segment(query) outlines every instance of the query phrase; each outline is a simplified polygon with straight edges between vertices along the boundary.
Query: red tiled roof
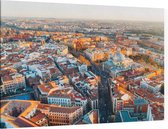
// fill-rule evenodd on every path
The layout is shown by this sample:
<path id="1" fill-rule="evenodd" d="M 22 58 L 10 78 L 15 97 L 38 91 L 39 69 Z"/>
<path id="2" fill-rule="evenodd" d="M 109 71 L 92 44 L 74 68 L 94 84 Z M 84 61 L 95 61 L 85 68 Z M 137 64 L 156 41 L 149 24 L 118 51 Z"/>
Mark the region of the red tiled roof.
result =
<path id="1" fill-rule="evenodd" d="M 52 107 L 51 105 L 50 110 L 50 112 L 54 112 L 63 113 L 72 113 L 81 108 L 79 107 Z"/>
<path id="2" fill-rule="evenodd" d="M 22 116 L 21 116 L 17 118 L 16 119 L 13 123 L 20 127 L 38 127 L 38 125 L 34 123 Z"/>
<path id="3" fill-rule="evenodd" d="M 13 80 L 11 76 L 10 75 L 6 75 L 2 77 L 2 79 L 5 83 L 5 81 L 9 81 Z"/>
<path id="4" fill-rule="evenodd" d="M 41 113 L 39 113 L 30 119 L 31 121 L 36 123 L 37 122 L 42 119 L 46 117 L 45 114 Z"/>
<path id="5" fill-rule="evenodd" d="M 45 104 L 38 104 L 37 109 L 44 109 L 48 110 L 50 106 L 51 105 Z"/>
<path id="6" fill-rule="evenodd" d="M 56 90 L 50 93 L 49 96 L 50 97 L 58 97 L 62 98 L 60 97 L 66 98 L 70 98 L 71 100 L 75 100 L 77 98 L 83 100 L 85 100 L 85 98 L 78 92 L 73 89 L 69 88 L 67 89 L 62 89 Z"/>

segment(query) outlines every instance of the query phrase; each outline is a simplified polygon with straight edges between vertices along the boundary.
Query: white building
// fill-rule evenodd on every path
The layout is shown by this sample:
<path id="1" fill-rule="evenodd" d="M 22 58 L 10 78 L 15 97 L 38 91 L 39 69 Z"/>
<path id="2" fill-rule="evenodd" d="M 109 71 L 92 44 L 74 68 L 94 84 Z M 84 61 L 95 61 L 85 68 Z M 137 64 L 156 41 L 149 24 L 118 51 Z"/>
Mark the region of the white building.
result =
<path id="1" fill-rule="evenodd" d="M 158 82 L 151 81 L 148 79 L 142 79 L 142 81 L 140 83 L 141 88 L 143 88 L 147 89 L 152 92 L 155 93 L 159 92 L 160 88 L 162 84 L 160 83 L 156 83 Z"/>
<path id="2" fill-rule="evenodd" d="M 5 94 L 9 92 L 16 92 L 16 90 L 22 88 L 26 88 L 26 86 L 25 77 L 20 74 L 17 73 L 13 75 L 8 75 L 1 78 L 2 84 L 0 87 L 1 90 L 0 91 L 1 93 L 5 93 Z"/>
<path id="3" fill-rule="evenodd" d="M 50 93 L 49 94 L 47 100 L 48 98 L 48 103 L 51 104 L 55 104 L 67 107 L 77 106 L 81 106 L 85 109 L 86 109 L 87 101 L 87 99 L 83 97 L 80 93 L 76 91 L 72 88 L 67 88 L 65 89 L 59 89 L 54 91 Z"/>

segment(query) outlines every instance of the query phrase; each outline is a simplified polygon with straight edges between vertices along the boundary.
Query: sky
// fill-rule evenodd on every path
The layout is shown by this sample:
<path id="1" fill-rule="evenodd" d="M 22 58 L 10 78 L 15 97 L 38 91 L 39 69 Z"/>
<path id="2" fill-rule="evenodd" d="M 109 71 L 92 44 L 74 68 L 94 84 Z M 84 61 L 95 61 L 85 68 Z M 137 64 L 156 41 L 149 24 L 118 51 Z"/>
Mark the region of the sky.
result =
<path id="1" fill-rule="evenodd" d="M 10 17 L 35 17 L 54 18 L 58 18 L 63 19 L 61 18 L 68 19 L 83 19 L 104 20 L 121 20 L 142 21 L 163 22 L 164 20 L 164 11 L 163 9 L 153 8 L 147 8 L 123 7 L 111 6 L 91 5 L 82 5 L 72 4 L 42 3 L 33 2 L 7 1 L 2 1 L 1 6 L 1 16 Z"/>

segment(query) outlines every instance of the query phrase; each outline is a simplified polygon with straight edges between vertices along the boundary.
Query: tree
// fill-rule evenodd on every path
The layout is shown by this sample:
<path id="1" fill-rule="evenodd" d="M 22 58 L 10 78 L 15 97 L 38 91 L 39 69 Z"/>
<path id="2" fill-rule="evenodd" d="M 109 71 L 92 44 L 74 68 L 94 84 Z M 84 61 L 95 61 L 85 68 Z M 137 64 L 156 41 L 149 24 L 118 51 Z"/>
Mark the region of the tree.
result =
<path id="1" fill-rule="evenodd" d="M 4 122 L 0 122 L 0 127 L 3 128 L 7 128 L 5 123 Z"/>
<path id="2" fill-rule="evenodd" d="M 164 82 L 161 86 L 160 92 L 163 94 L 164 94 Z"/>

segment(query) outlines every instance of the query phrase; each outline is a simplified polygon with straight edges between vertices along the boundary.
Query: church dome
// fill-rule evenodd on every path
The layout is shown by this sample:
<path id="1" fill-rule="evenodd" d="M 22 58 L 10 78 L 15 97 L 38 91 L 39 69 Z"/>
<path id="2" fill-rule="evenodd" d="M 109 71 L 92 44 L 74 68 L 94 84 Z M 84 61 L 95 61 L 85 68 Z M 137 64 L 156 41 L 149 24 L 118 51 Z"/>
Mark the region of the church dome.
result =
<path id="1" fill-rule="evenodd" d="M 113 58 L 114 61 L 117 62 L 123 62 L 125 60 L 125 56 L 120 52 L 116 52 Z"/>

